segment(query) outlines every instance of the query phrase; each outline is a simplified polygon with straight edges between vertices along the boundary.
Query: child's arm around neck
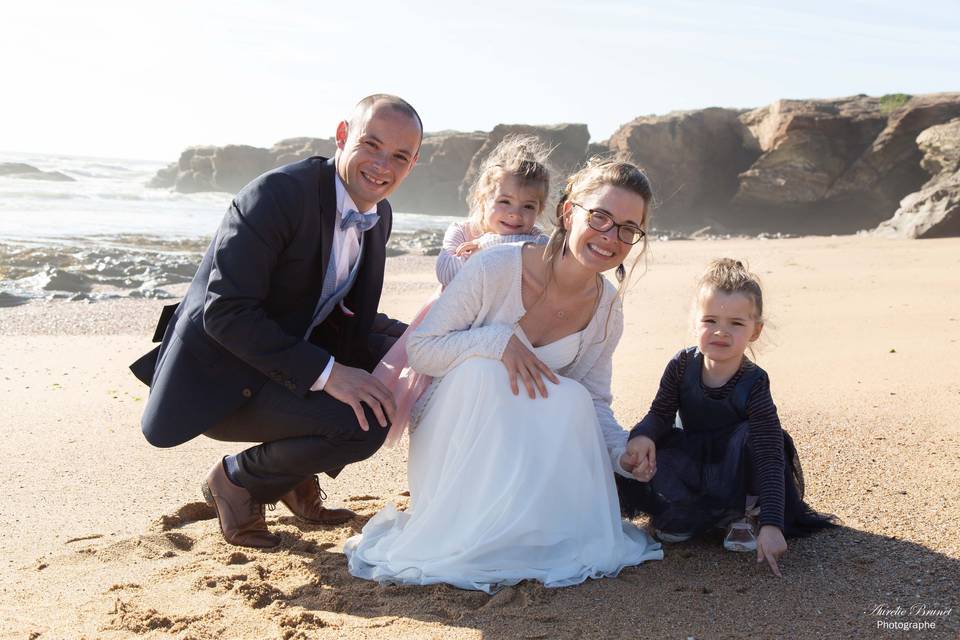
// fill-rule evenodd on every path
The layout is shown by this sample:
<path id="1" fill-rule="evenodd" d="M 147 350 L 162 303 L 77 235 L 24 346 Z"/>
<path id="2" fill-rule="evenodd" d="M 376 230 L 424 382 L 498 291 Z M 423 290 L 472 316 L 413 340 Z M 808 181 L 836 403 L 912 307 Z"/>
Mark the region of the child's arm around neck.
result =
<path id="1" fill-rule="evenodd" d="M 437 279 L 443 287 L 447 286 L 458 273 L 466 261 L 465 257 L 455 255 L 460 245 L 473 239 L 470 221 L 451 223 L 447 229 L 444 236 L 441 250 L 437 257 L 436 268 Z"/>
<path id="2" fill-rule="evenodd" d="M 520 234 L 502 235 L 491 232 L 482 234 L 476 241 L 479 249 L 482 250 L 495 245 L 521 242 L 525 243 L 546 244 L 549 239 L 538 226 L 534 226 L 529 233 Z"/>

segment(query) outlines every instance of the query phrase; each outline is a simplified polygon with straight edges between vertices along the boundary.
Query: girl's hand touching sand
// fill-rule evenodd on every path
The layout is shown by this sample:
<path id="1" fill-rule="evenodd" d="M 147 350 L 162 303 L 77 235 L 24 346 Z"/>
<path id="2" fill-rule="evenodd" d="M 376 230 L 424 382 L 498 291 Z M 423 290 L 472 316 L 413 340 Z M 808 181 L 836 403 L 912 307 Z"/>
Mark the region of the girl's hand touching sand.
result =
<path id="1" fill-rule="evenodd" d="M 777 562 L 787 550 L 787 546 L 782 532 L 778 527 L 771 525 L 764 525 L 760 529 L 757 539 L 757 560 L 758 564 L 766 560 L 769 565 L 772 572 L 777 576 L 782 578 L 781 572 L 778 566 Z"/>

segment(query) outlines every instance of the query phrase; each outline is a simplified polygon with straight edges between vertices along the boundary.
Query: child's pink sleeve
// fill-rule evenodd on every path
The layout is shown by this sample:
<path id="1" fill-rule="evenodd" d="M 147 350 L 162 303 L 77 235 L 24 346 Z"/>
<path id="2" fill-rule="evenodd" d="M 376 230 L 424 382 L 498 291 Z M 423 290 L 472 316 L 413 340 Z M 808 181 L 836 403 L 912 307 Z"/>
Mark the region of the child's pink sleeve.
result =
<path id="1" fill-rule="evenodd" d="M 456 248 L 471 239 L 468 229 L 469 222 L 455 222 L 450 224 L 444 235 L 441 251 L 437 258 L 436 267 L 437 278 L 442 286 L 446 287 L 459 271 L 465 262 L 465 258 L 455 255 Z"/>

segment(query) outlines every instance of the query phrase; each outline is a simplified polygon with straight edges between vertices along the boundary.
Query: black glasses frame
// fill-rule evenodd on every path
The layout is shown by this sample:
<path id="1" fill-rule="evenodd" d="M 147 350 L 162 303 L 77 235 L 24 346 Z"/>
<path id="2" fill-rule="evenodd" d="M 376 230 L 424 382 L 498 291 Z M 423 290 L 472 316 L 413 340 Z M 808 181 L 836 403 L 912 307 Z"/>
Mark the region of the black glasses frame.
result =
<path id="1" fill-rule="evenodd" d="M 600 232 L 605 232 L 615 227 L 617 230 L 617 236 L 620 241 L 629 245 L 634 245 L 638 243 L 646 236 L 646 232 L 638 227 L 631 223 L 620 224 L 616 222 L 610 213 L 599 209 L 589 209 L 578 203 L 570 201 L 572 205 L 581 208 L 589 214 L 587 218 L 587 223 L 590 228 Z M 637 234 L 635 239 L 631 241 L 623 237 L 622 232 L 625 228 L 629 234 Z M 599 217 L 606 221 L 601 227 L 594 224 L 594 217 Z"/>

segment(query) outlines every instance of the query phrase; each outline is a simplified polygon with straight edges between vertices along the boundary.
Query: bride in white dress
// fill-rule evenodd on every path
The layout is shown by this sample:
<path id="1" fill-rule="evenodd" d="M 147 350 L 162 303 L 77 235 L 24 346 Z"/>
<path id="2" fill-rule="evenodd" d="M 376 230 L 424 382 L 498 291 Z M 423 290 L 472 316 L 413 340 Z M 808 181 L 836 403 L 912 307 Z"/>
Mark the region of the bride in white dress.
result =
<path id="1" fill-rule="evenodd" d="M 623 280 L 622 262 L 644 234 L 651 190 L 643 173 L 628 163 L 598 161 L 570 177 L 557 211 L 557 229 L 547 247 L 506 245 L 476 254 L 464 267 L 409 338 L 410 366 L 436 378 L 419 403 L 419 424 L 410 436 L 409 480 L 412 500 L 406 513 L 387 506 L 344 546 L 352 575 L 383 582 L 418 584 L 442 583 L 490 592 L 525 579 L 537 579 L 549 587 L 569 586 L 591 578 L 615 576 L 624 567 L 663 557 L 659 545 L 631 523 L 621 520 L 613 472 L 632 477 L 633 461 L 623 457 L 627 434 L 616 422 L 610 408 L 611 356 L 624 327 L 617 289 L 599 274 L 618 266 L 618 279 Z"/>

